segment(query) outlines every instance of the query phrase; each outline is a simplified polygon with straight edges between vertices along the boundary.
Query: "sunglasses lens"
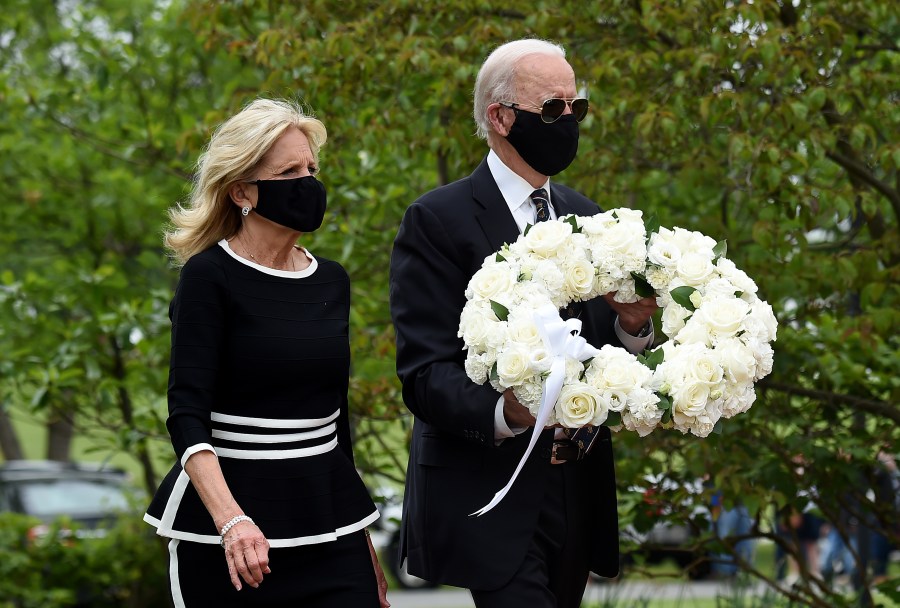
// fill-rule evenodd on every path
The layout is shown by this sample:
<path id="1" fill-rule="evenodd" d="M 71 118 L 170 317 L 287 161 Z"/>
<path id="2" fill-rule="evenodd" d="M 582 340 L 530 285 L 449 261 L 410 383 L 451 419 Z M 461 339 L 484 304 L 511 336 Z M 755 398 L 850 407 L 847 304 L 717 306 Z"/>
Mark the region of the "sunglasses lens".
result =
<path id="1" fill-rule="evenodd" d="M 572 101 L 572 111 L 574 115 L 577 122 L 581 122 L 585 118 L 589 108 L 589 103 L 587 99 L 583 98 L 577 98 Z"/>
<path id="2" fill-rule="evenodd" d="M 567 104 L 566 100 L 559 98 L 554 98 L 546 100 L 542 105 L 541 116 L 544 123 L 553 123 L 565 112 Z M 585 118 L 589 108 L 588 100 L 584 98 L 577 98 L 571 101 L 572 112 L 577 122 L 581 122 Z"/>
<path id="3" fill-rule="evenodd" d="M 564 112 L 566 108 L 566 100 L 559 98 L 554 98 L 546 100 L 542 105 L 541 114 L 542 122 L 549 123 L 555 122 Z"/>

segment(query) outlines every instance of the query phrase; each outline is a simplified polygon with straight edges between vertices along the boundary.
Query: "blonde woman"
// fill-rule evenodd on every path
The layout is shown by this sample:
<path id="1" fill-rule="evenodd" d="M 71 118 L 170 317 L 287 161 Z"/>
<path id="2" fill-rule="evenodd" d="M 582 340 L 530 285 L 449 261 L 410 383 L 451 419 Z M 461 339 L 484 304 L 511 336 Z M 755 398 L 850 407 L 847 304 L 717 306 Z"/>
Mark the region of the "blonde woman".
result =
<path id="1" fill-rule="evenodd" d="M 326 208 L 326 188 L 316 178 L 319 150 L 327 138 L 324 125 L 291 102 L 257 99 L 217 129 L 199 160 L 190 202 L 171 211 L 173 229 L 165 235 L 166 244 L 183 270 L 170 309 L 172 332 L 167 425 L 178 460 L 162 483 L 144 517 L 169 542 L 171 586 L 174 606 L 388 606 L 384 577 L 365 527 L 379 515 L 354 467 L 347 402 L 350 356 L 348 338 L 350 294 L 348 275 L 338 263 L 314 255 L 297 244 L 299 237 L 320 227 Z"/>

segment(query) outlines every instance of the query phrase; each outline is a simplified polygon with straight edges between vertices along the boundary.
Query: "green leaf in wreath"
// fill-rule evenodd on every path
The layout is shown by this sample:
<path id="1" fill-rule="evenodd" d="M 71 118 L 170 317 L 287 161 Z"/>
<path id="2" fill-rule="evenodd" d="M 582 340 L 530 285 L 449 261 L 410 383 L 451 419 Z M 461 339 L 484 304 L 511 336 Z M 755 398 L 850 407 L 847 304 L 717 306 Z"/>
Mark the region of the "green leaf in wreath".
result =
<path id="1" fill-rule="evenodd" d="M 667 410 L 666 410 L 661 419 L 662 423 L 666 424 L 672 421 L 672 410 L 671 408 Z"/>
<path id="2" fill-rule="evenodd" d="M 727 252 L 727 240 L 723 240 L 718 242 L 713 249 L 714 259 L 717 259 L 725 256 Z"/>
<path id="3" fill-rule="evenodd" d="M 493 300 L 489 300 L 492 310 L 497 317 L 501 321 L 506 321 L 509 315 L 509 311 L 506 307 L 499 303 Z"/>
<path id="4" fill-rule="evenodd" d="M 697 291 L 695 288 L 688 286 L 683 286 L 672 290 L 670 294 L 674 301 L 688 310 L 693 311 L 696 309 L 690 298 L 693 293 Z"/>
<path id="5" fill-rule="evenodd" d="M 645 366 L 654 371 L 664 360 L 664 353 L 662 348 L 657 348 L 657 349 L 649 352 L 646 356 L 638 355 L 639 361 Z"/>
<path id="6" fill-rule="evenodd" d="M 618 426 L 622 424 L 622 416 L 620 412 L 614 412 L 610 411 L 606 420 L 603 424 L 606 426 L 611 427 Z"/>
<path id="7" fill-rule="evenodd" d="M 643 276 L 635 272 L 631 272 L 631 275 L 635 283 L 635 290 L 636 294 L 643 298 L 644 297 L 650 297 L 655 295 L 656 293 L 652 286 L 649 284 Z"/>
<path id="8" fill-rule="evenodd" d="M 662 410 L 671 411 L 672 406 L 672 402 L 667 396 L 656 393 L 659 398 L 658 409 Z"/>
<path id="9" fill-rule="evenodd" d="M 496 382 L 499 378 L 498 372 L 497 369 L 497 362 L 495 361 L 491 368 L 490 373 L 490 378 L 491 380 Z"/>
<path id="10" fill-rule="evenodd" d="M 573 234 L 577 234 L 582 232 L 582 231 L 577 222 L 576 216 L 572 215 L 572 216 L 567 217 L 564 221 L 572 226 Z"/>
<path id="11" fill-rule="evenodd" d="M 506 260 L 507 259 L 503 257 L 500 252 L 498 252 L 495 257 L 495 261 L 499 263 L 500 262 L 505 262 Z"/>
<path id="12" fill-rule="evenodd" d="M 526 236 L 530 230 L 533 226 L 532 224 L 527 224 L 523 232 L 523 236 Z"/>
<path id="13" fill-rule="evenodd" d="M 650 213 L 645 222 L 645 227 L 647 235 L 647 239 L 649 239 L 651 235 L 658 232 L 660 227 L 660 222 L 658 216 L 654 213 Z"/>
<path id="14" fill-rule="evenodd" d="M 722 434 L 723 427 L 722 429 L 722 423 L 721 419 L 719 419 L 714 426 L 714 427 L 711 432 L 718 435 Z"/>

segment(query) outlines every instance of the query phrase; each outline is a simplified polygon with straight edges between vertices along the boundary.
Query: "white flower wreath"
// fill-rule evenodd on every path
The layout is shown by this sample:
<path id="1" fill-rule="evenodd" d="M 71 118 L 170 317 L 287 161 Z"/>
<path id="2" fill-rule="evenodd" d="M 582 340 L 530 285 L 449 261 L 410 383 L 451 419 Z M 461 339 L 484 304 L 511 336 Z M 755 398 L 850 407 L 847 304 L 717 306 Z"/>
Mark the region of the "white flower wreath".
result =
<path id="1" fill-rule="evenodd" d="M 748 410 L 755 399 L 754 383 L 771 372 L 777 323 L 771 307 L 757 296 L 757 285 L 725 257 L 725 245 L 699 233 L 677 228 L 645 227 L 640 211 L 622 208 L 591 216 L 570 216 L 533 225 L 512 244 L 489 256 L 468 283 L 459 331 L 467 350 L 465 372 L 478 385 L 488 381 L 498 392 L 511 387 L 518 400 L 538 418 L 538 427 L 558 423 L 566 427 L 604 424 L 617 431 L 623 427 L 644 437 L 660 425 L 705 438 L 721 420 Z M 612 291 L 619 302 L 631 302 L 655 292 L 662 311 L 661 330 L 670 340 L 638 357 L 611 345 L 596 349 L 579 336 L 580 321 L 561 319 L 557 311 L 574 301 L 587 301 Z"/>

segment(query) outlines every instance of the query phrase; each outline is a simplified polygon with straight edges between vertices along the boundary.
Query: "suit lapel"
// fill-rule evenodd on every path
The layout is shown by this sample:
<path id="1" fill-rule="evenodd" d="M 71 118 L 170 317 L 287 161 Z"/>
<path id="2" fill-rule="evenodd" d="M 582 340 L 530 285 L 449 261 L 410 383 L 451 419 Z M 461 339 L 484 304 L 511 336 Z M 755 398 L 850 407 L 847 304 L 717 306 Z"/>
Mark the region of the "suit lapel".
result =
<path id="1" fill-rule="evenodd" d="M 566 215 L 575 213 L 575 211 L 569 204 L 566 198 L 560 189 L 555 187 L 553 183 L 550 184 L 551 202 L 558 219 Z"/>
<path id="2" fill-rule="evenodd" d="M 473 198 L 480 209 L 476 210 L 475 217 L 491 246 L 491 251 L 497 251 L 505 244 L 514 242 L 519 235 L 519 229 L 504 199 L 491 174 L 485 158 L 471 175 Z"/>

